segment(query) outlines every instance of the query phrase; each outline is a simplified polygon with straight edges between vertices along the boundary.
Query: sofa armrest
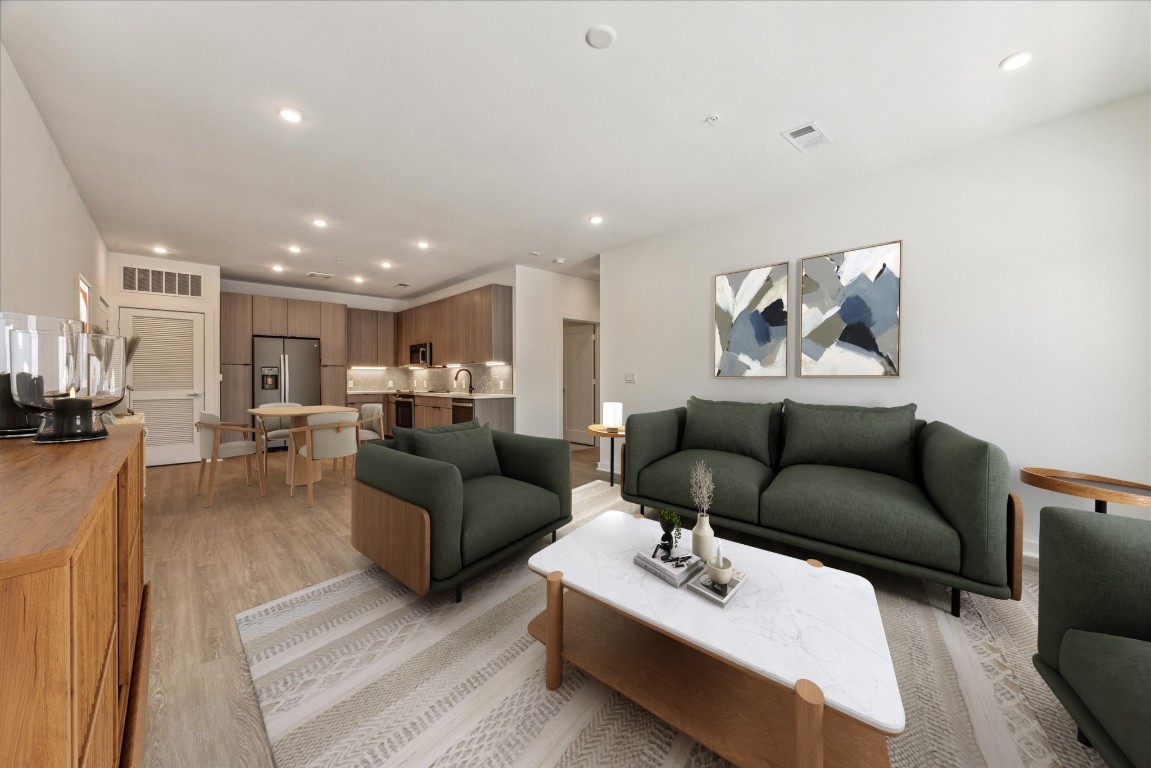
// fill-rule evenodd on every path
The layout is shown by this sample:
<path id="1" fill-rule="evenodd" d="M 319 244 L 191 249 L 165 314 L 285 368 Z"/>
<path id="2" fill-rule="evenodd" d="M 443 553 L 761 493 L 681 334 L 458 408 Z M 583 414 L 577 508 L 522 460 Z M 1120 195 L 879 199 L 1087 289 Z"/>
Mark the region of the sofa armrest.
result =
<path id="1" fill-rule="evenodd" d="M 649 465 L 678 451 L 681 444 L 686 418 L 686 407 L 680 407 L 668 410 L 630 415 L 626 423 L 627 458 L 623 468 L 623 493 L 638 495 L 638 477 L 641 471 Z"/>
<path id="2" fill-rule="evenodd" d="M 454 465 L 414 455 L 368 442 L 358 450 L 355 465 L 356 479 L 416 506 L 427 510 L 430 520 L 431 573 L 434 578 L 443 579 L 462 569 L 462 479 L 459 471 Z"/>
<path id="3" fill-rule="evenodd" d="M 924 488 L 933 504 L 959 535 L 962 556 L 960 571 L 963 576 L 990 585 L 1008 585 L 1008 544 L 1009 464 L 1003 451 L 993 444 L 970 436 L 942 422 L 932 422 L 920 429 L 918 444 L 919 469 Z"/>
<path id="4" fill-rule="evenodd" d="M 1058 671 L 1060 649 L 1066 630 L 1073 629 L 1151 641 L 1151 521 L 1067 508 L 1044 507 L 1040 516 L 1040 581 L 1038 635 L 1038 652 L 1043 661 Z"/>
<path id="5" fill-rule="evenodd" d="M 498 431 L 493 431 L 492 436 L 502 475 L 552 491 L 559 497 L 563 518 L 571 515 L 571 448 L 565 440 L 524 435 Z"/>

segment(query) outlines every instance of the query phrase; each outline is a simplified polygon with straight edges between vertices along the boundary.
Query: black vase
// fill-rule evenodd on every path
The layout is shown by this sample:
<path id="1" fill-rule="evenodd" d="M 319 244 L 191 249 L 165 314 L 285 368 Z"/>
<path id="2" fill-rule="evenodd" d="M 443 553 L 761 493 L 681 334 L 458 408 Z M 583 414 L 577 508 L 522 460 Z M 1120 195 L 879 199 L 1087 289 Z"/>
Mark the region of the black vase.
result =
<path id="1" fill-rule="evenodd" d="M 669 521 L 661 519 L 660 526 L 664 533 L 661 539 L 661 547 L 670 555 L 674 546 L 674 532 L 676 525 L 675 520 Z"/>

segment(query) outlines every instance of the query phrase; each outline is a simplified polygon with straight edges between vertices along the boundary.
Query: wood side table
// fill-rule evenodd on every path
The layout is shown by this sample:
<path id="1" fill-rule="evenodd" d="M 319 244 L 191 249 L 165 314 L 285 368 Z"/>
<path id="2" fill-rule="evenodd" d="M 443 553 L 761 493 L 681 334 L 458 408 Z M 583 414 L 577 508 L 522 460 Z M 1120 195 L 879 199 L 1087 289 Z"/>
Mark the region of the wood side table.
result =
<path id="1" fill-rule="evenodd" d="M 602 438 L 608 438 L 610 441 L 609 458 L 610 476 L 610 485 L 614 487 L 614 441 L 618 438 L 623 439 L 626 437 L 625 432 L 625 426 L 610 430 L 601 424 L 593 424 L 588 426 L 588 431 L 591 435 Z"/>
<path id="2" fill-rule="evenodd" d="M 1023 467 L 1020 471 L 1021 480 L 1026 484 L 1043 489 L 1094 500 L 1096 513 L 1107 513 L 1107 502 L 1147 507 L 1151 507 L 1151 486 L 1122 480 L 1055 469 L 1032 467 Z"/>

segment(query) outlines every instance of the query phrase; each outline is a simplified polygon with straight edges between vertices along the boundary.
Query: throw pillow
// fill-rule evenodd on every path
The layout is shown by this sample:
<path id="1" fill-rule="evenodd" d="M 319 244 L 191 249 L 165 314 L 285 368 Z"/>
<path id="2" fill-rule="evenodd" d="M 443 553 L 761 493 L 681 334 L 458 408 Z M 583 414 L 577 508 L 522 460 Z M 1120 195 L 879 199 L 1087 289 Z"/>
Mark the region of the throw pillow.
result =
<path id="1" fill-rule="evenodd" d="M 771 417 L 773 405 L 769 403 L 750 403 L 704 400 L 693 396 L 686 402 L 686 417 L 682 445 L 683 449 L 703 449 L 729 452 L 751 457 L 769 467 L 773 465 Z"/>
<path id="2" fill-rule="evenodd" d="M 433 432 L 425 430 L 415 430 L 411 436 L 414 444 L 414 453 L 418 456 L 452 464 L 459 469 L 463 481 L 483 475 L 497 475 L 501 474 L 498 458 L 495 450 L 490 427 L 486 426 L 462 430 Z"/>
<path id="3" fill-rule="evenodd" d="M 392 430 L 397 449 L 406 453 L 415 453 L 411 436 L 417 432 L 432 434 L 472 429 L 480 427 L 478 420 L 474 418 L 472 420 L 455 424 L 421 428 L 417 430 L 411 428 L 395 427 Z"/>
<path id="4" fill-rule="evenodd" d="M 916 404 L 893 407 L 870 407 L 802 404 L 785 399 L 784 414 L 784 443 L 780 464 L 785 467 L 798 464 L 818 464 L 846 467 L 878 472 L 916 483 L 914 446 Z"/>

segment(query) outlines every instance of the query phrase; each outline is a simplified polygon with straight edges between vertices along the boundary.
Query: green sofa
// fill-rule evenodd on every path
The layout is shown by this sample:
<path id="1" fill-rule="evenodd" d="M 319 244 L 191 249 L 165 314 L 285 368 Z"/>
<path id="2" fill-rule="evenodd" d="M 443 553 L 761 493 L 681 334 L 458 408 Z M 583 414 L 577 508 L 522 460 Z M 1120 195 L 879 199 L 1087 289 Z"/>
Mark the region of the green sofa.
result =
<path id="1" fill-rule="evenodd" d="M 1151 768 L 1151 538 L 1151 521 L 1048 506 L 1041 511 L 1038 652 L 1033 659 L 1035 667 L 1078 725 L 1080 740 L 1092 745 L 1111 768 Z"/>
<path id="2" fill-rule="evenodd" d="M 461 596 L 461 583 L 542 537 L 571 522 L 570 449 L 565 441 L 493 431 L 473 420 L 462 424 L 413 430 L 393 428 L 394 439 L 373 441 L 362 446 L 357 455 L 351 519 L 352 545 L 418 594 L 455 587 L 457 602 Z"/>
<path id="3" fill-rule="evenodd" d="M 671 509 L 694 520 L 696 513 L 688 487 L 689 467 L 702 458 L 714 472 L 713 525 L 878 567 L 952 587 L 952 613 L 959 615 L 961 589 L 1002 599 L 1020 599 L 1022 559 L 1022 505 L 1008 486 L 1009 465 L 1001 449 L 940 422 L 926 423 L 915 418 L 915 405 L 892 408 L 811 405 L 792 402 L 759 404 L 692 399 L 684 407 L 632 415 L 627 419 L 622 498 L 646 506 Z"/>

